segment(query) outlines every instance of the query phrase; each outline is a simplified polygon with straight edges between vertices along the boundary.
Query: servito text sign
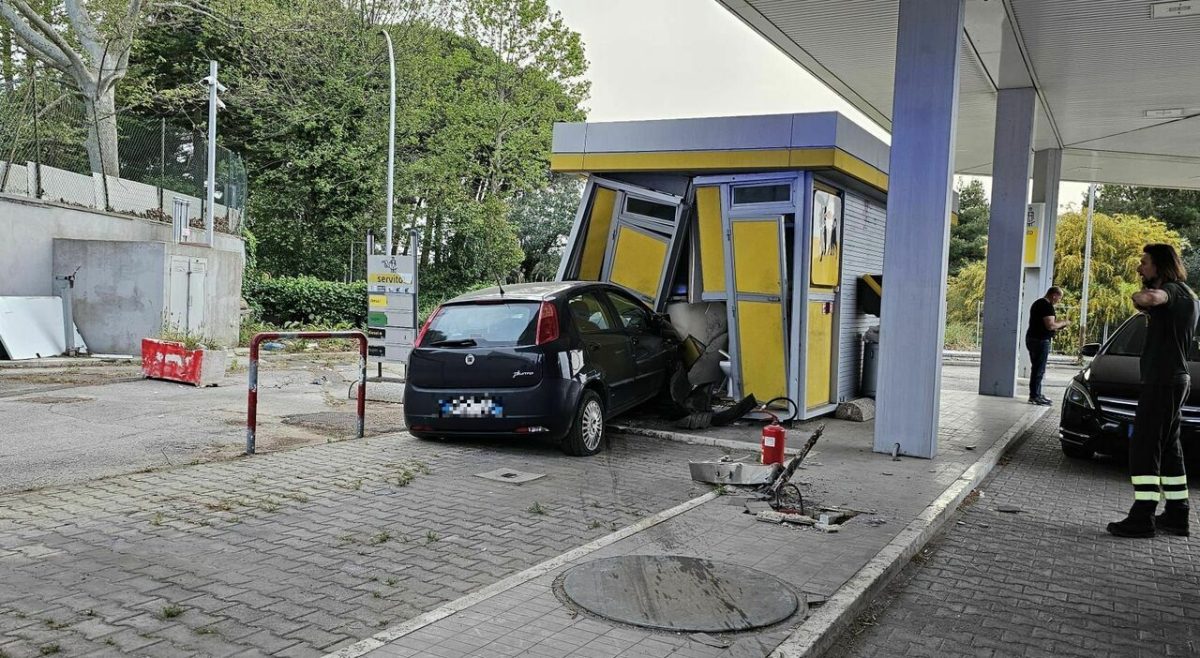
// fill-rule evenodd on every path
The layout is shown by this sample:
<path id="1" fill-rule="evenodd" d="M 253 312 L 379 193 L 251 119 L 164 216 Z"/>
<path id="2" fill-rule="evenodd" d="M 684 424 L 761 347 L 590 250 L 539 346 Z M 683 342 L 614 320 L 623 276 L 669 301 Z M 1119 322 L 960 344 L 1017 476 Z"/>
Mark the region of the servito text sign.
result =
<path id="1" fill-rule="evenodd" d="M 368 258 L 368 351 L 370 360 L 375 363 L 390 362 L 406 362 L 414 344 L 417 326 L 417 275 L 415 255 L 380 256 L 376 255 Z"/>

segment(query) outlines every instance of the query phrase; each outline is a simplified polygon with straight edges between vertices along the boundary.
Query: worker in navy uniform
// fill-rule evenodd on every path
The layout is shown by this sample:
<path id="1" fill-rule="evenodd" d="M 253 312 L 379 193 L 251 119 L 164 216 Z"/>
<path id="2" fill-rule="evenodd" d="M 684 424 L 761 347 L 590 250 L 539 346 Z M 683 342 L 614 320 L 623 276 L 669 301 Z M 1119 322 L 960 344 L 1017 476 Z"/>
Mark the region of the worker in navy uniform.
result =
<path id="1" fill-rule="evenodd" d="M 1049 289 L 1044 297 L 1035 301 L 1030 308 L 1029 323 L 1025 337 L 1026 345 L 1030 356 L 1031 368 L 1029 384 L 1029 403 L 1050 407 L 1052 402 L 1042 394 L 1042 385 L 1053 338 L 1058 331 L 1067 326 L 1069 322 L 1057 320 L 1055 306 L 1062 299 L 1063 293 L 1060 287 L 1054 286 Z"/>
<path id="2" fill-rule="evenodd" d="M 1153 537 L 1156 531 L 1187 537 L 1189 512 L 1185 469 L 1179 436 L 1181 411 L 1190 389 L 1188 357 L 1200 315 L 1200 307 L 1195 294 L 1185 283 L 1186 271 L 1176 250 L 1168 244 L 1145 245 L 1138 272 L 1145 287 L 1133 295 L 1134 306 L 1147 316 L 1146 338 L 1140 360 L 1141 388 L 1130 446 L 1129 467 L 1136 498 L 1127 518 L 1107 525 L 1108 532 L 1121 537 Z M 1154 517 L 1159 500 L 1165 500 L 1164 514 Z"/>

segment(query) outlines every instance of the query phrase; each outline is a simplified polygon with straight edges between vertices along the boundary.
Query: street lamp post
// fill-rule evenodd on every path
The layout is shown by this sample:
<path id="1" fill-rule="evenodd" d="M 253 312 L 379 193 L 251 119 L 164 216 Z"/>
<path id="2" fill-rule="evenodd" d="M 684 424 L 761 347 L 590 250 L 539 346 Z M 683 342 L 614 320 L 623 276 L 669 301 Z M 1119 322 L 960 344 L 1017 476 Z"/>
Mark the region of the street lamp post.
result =
<path id="1" fill-rule="evenodd" d="M 216 157 L 217 113 L 219 109 L 224 109 L 224 104 L 218 96 L 218 92 L 222 92 L 227 89 L 218 82 L 218 64 L 214 59 L 210 64 L 210 74 L 201 82 L 209 88 L 207 166 L 205 222 L 206 242 L 211 247 L 214 243 L 215 211 L 215 179 Z"/>

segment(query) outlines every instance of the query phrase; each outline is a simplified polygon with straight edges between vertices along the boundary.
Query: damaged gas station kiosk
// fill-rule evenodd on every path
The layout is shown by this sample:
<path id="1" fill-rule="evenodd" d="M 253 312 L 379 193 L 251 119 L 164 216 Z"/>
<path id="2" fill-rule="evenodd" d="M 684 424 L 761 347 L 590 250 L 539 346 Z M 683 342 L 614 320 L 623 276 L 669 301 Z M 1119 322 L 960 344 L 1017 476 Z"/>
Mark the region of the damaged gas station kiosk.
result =
<path id="1" fill-rule="evenodd" d="M 734 400 L 750 395 L 774 408 L 792 407 L 798 420 L 830 414 L 840 403 L 874 391 L 871 350 L 864 370 L 864 336 L 879 324 L 886 213 L 888 146 L 840 114 L 824 113 L 594 123 L 559 123 L 554 128 L 551 170 L 585 176 L 587 181 L 557 279 L 606 281 L 626 288 L 670 319 L 685 341 L 683 353 L 691 385 L 728 383 L 723 393 Z"/>

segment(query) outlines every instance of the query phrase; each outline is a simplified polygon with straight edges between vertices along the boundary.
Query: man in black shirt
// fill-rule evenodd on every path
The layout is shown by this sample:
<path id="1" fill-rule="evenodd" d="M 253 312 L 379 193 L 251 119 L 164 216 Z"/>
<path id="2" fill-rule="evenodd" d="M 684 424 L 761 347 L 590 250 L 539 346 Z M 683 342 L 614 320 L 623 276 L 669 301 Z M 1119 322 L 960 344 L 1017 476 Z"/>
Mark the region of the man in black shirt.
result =
<path id="1" fill-rule="evenodd" d="M 1030 308 L 1028 328 L 1025 337 L 1026 346 L 1029 352 L 1031 364 L 1029 403 L 1038 405 L 1049 406 L 1053 403 L 1042 394 L 1042 385 L 1053 337 L 1061 329 L 1069 324 L 1065 321 L 1057 321 L 1054 305 L 1061 300 L 1063 293 L 1059 287 L 1055 286 L 1049 289 L 1044 297 L 1036 300 Z"/>
<path id="2" fill-rule="evenodd" d="M 1186 271 L 1175 249 L 1166 243 L 1145 245 L 1138 273 L 1143 278 L 1144 288 L 1132 296 L 1135 307 L 1147 316 L 1147 332 L 1140 363 L 1142 387 L 1138 402 L 1130 448 L 1129 468 L 1136 499 L 1126 519 L 1108 525 L 1108 532 L 1121 537 L 1153 537 L 1156 529 L 1170 534 L 1188 536 L 1189 515 L 1185 468 L 1179 438 L 1181 408 L 1187 399 L 1190 387 L 1188 359 L 1200 314 L 1200 303 L 1185 282 Z M 1157 517 L 1153 516 L 1159 500 L 1165 500 L 1165 512 Z"/>

